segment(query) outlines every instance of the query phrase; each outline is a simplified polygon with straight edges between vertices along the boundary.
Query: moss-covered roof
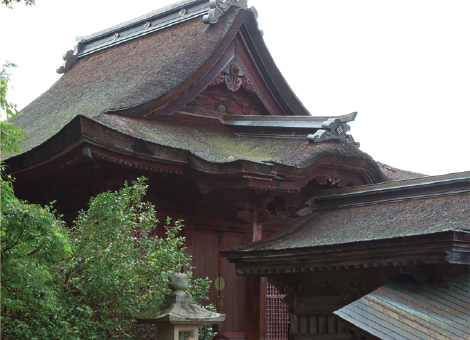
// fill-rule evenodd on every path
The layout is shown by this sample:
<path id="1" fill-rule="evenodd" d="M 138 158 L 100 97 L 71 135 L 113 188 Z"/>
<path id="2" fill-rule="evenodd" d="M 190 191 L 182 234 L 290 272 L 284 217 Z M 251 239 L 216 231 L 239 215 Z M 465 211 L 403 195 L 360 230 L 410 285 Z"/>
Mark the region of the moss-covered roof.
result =
<path id="1" fill-rule="evenodd" d="M 278 164 L 299 169 L 306 169 L 323 156 L 337 156 L 353 158 L 365 168 L 360 171 L 368 174 L 374 183 L 386 179 L 372 158 L 352 145 L 336 141 L 313 143 L 301 138 L 247 137 L 236 136 L 230 129 L 219 121 L 201 118 L 181 117 L 170 112 L 171 116 L 154 114 L 161 107 L 176 101 L 204 81 L 210 82 L 208 74 L 216 67 L 233 39 L 239 34 L 249 34 L 255 44 L 248 46 L 262 60 L 258 62 L 262 69 L 263 77 L 267 77 L 271 86 L 282 95 L 283 108 L 288 108 L 289 114 L 309 115 L 282 77 L 263 42 L 253 12 L 233 6 L 215 25 L 205 25 L 200 18 L 182 22 L 138 39 L 81 58 L 46 92 L 26 107 L 15 121 L 15 125 L 24 130 L 30 136 L 21 146 L 21 157 L 38 160 L 25 162 L 18 160 L 16 170 L 21 172 L 21 163 L 33 166 L 54 156 L 51 147 L 53 139 L 63 133 L 59 139 L 64 146 L 72 141 L 65 130 L 83 117 L 108 130 L 96 129 L 94 133 L 81 127 L 81 133 L 127 151 L 135 152 L 137 142 L 151 143 L 149 150 L 163 146 L 168 159 L 172 162 L 171 149 L 182 150 L 204 161 L 215 164 L 243 161 L 258 163 Z M 107 139 L 95 133 L 107 134 Z M 148 155 L 158 157 L 157 151 Z"/>
<path id="2" fill-rule="evenodd" d="M 402 201 L 319 212 L 299 218 L 288 224 L 275 234 L 253 244 L 230 250 L 231 253 L 237 252 L 241 254 L 254 251 L 261 257 L 264 252 L 283 251 L 297 249 L 348 244 L 367 241 L 387 240 L 450 231 L 459 231 L 470 232 L 470 193 L 457 195 L 415 199 Z"/>
<path id="3" fill-rule="evenodd" d="M 48 90 L 25 108 L 14 122 L 16 126 L 26 131 L 30 138 L 25 140 L 21 147 L 23 153 L 43 143 L 57 133 L 74 118 L 79 115 L 94 119 L 103 112 L 112 112 L 137 107 L 171 92 L 198 70 L 214 52 L 232 25 L 240 9 L 234 8 L 221 18 L 216 25 L 205 25 L 199 18 L 143 38 L 100 53 L 91 55 L 80 60 Z"/>
<path id="4" fill-rule="evenodd" d="M 313 144 L 304 138 L 240 137 L 234 134 L 229 128 L 215 119 L 177 115 L 169 117 L 143 118 L 129 117 L 116 115 L 104 114 L 96 118 L 103 124 L 135 138 L 164 146 L 188 151 L 192 154 L 206 161 L 213 163 L 225 163 L 243 160 L 258 163 L 275 163 L 300 168 L 305 168 L 309 166 L 316 160 L 325 155 L 338 155 L 353 157 L 374 163 L 373 159 L 356 147 L 343 142 L 333 141 Z M 132 145 L 120 145 L 126 149 L 132 149 Z"/>

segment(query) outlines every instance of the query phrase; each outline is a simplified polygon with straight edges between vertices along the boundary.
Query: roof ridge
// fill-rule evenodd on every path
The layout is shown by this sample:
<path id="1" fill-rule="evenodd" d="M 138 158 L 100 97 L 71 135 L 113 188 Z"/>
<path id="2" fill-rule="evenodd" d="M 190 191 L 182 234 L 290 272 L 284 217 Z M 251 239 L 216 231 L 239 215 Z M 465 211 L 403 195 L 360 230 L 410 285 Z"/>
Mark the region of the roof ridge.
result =
<path id="1" fill-rule="evenodd" d="M 91 34 L 87 36 L 76 36 L 77 43 L 72 50 L 67 51 L 63 56 L 64 61 L 62 66 L 56 69 L 56 72 L 60 74 L 66 73 L 80 58 L 111 48 L 145 36 L 153 34 L 161 30 L 198 18 L 202 18 L 205 24 L 216 24 L 221 16 L 225 14 L 232 6 L 247 9 L 247 0 L 181 0 L 177 2 L 146 14 L 100 31 Z M 248 9 L 254 13 L 256 19 L 258 15 L 256 9 L 253 7 Z"/>
<path id="2" fill-rule="evenodd" d="M 207 0 L 179 0 L 179 1 L 156 10 L 147 13 L 132 19 L 123 22 L 91 34 L 84 36 L 75 36 L 76 42 L 85 41 L 91 40 L 97 37 L 105 35 L 115 31 L 135 24 L 156 17 L 160 17 L 166 15 L 171 12 L 176 10 L 185 5 L 189 5 L 193 2 L 204 2 Z"/>

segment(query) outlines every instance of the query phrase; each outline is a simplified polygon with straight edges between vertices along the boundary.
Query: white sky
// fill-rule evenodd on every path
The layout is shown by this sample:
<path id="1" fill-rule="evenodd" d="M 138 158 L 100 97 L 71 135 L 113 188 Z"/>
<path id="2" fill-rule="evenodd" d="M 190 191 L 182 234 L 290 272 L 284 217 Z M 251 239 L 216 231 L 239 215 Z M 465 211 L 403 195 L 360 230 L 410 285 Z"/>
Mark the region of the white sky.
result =
<path id="1" fill-rule="evenodd" d="M 279 68 L 300 99 L 313 115 L 340 115 L 358 111 L 357 121 L 351 124 L 351 133 L 361 144 L 361 149 L 377 160 L 402 169 L 433 175 L 470 170 L 469 140 L 470 114 L 470 0 L 249 0 L 249 6 L 255 6 L 259 13 L 259 25 L 265 34 L 265 41 Z M 62 54 L 75 46 L 75 36 L 87 35 L 170 4 L 174 0 L 135 0 L 131 1 L 111 0 L 36 0 L 37 5 L 30 8 L 17 3 L 12 11 L 0 6 L 0 63 L 7 59 L 19 65 L 14 71 L 9 99 L 22 108 L 50 87 L 60 77 L 54 70 L 62 64 Z"/>

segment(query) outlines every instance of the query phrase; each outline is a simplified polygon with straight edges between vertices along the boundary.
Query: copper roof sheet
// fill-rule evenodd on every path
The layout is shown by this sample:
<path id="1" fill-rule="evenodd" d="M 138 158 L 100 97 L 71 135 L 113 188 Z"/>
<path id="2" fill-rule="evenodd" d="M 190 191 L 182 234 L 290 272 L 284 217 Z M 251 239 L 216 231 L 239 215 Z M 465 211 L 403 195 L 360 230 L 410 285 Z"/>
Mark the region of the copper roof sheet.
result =
<path id="1" fill-rule="evenodd" d="M 443 288 L 430 284 L 424 284 L 420 285 L 411 280 L 401 279 L 388 283 L 371 293 L 335 312 L 339 318 L 371 335 L 380 339 L 406 340 L 417 339 L 425 340 L 462 339 L 470 339 L 470 280 L 468 275 L 462 275 L 450 281 L 448 288 Z"/>

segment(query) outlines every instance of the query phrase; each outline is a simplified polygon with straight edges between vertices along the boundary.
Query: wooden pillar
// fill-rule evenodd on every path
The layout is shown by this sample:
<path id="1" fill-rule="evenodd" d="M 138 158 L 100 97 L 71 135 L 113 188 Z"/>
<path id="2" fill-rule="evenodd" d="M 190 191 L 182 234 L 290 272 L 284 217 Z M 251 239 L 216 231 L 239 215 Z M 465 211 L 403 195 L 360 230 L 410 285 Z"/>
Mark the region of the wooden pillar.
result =
<path id="1" fill-rule="evenodd" d="M 266 306 L 266 278 L 252 277 L 246 277 L 246 286 L 245 295 L 246 301 L 245 336 L 245 340 L 265 340 L 266 326 L 265 314 Z"/>
<path id="2" fill-rule="evenodd" d="M 245 331 L 245 340 L 265 340 L 266 326 L 266 290 L 267 280 L 266 278 L 252 277 L 247 277 L 246 280 L 245 296 L 246 300 L 245 306 L 246 310 Z M 248 225 L 247 232 L 247 243 L 251 243 L 260 240 L 262 237 L 262 224 L 257 222 L 258 216 L 258 211 L 254 210 L 252 214 L 252 223 Z"/>

